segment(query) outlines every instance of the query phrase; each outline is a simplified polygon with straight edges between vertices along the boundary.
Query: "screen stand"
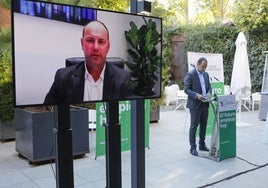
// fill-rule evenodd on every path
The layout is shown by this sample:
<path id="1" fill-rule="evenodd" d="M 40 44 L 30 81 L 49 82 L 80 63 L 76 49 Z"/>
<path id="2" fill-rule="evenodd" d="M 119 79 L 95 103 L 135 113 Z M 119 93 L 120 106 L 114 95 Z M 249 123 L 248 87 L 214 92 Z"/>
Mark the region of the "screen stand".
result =
<path id="1" fill-rule="evenodd" d="M 131 101 L 131 187 L 134 188 L 145 188 L 145 101 L 144 99 L 140 99 L 135 101 Z"/>
<path id="2" fill-rule="evenodd" d="M 131 180 L 132 188 L 145 188 L 145 114 L 145 106 L 144 99 L 139 99 L 131 102 Z M 137 14 L 137 0 L 130 0 L 130 3 L 131 13 L 136 14 Z"/>
<path id="3" fill-rule="evenodd" d="M 104 124 L 105 128 L 106 138 L 106 188 L 120 188 L 122 187 L 121 166 L 121 128 L 119 122 L 119 103 L 117 102 L 107 102 L 106 105 L 108 113 L 107 116 L 107 123 Z"/>
<path id="4" fill-rule="evenodd" d="M 72 140 L 72 130 L 70 127 L 70 109 L 69 105 L 62 105 L 64 104 L 56 106 L 56 110 L 58 119 L 55 130 L 54 131 L 56 135 L 56 180 L 57 188 L 73 188 L 74 186 L 73 169 L 73 161 Z"/>

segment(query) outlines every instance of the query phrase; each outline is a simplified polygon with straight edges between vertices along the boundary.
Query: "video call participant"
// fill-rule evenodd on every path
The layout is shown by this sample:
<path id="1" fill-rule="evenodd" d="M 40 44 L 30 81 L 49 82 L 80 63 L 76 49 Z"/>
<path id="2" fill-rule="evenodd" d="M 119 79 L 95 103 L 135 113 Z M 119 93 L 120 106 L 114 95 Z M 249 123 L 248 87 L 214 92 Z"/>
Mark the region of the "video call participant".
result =
<path id="1" fill-rule="evenodd" d="M 54 81 L 50 89 L 45 98 L 44 104 L 79 103 L 85 101 L 117 100 L 130 99 L 133 94 L 133 89 L 130 80 L 130 72 L 120 68 L 115 65 L 106 62 L 106 57 L 110 49 L 109 32 L 106 26 L 101 21 L 90 21 L 83 29 L 81 41 L 82 50 L 84 51 L 85 61 L 76 65 L 65 68 L 62 68 L 56 71 Z"/>
<path id="2" fill-rule="evenodd" d="M 196 132 L 199 124 L 199 151 L 209 151 L 205 143 L 206 128 L 207 126 L 209 104 L 210 103 L 206 101 L 209 100 L 211 93 L 211 87 L 209 79 L 209 74 L 205 71 L 207 67 L 207 60 L 202 56 L 197 62 L 195 68 L 187 73 L 184 79 L 184 92 L 188 95 L 187 106 L 190 110 L 190 120 L 191 118 L 190 125 L 189 135 L 190 149 L 190 153 L 195 156 L 198 156 L 198 153 L 196 149 Z"/>

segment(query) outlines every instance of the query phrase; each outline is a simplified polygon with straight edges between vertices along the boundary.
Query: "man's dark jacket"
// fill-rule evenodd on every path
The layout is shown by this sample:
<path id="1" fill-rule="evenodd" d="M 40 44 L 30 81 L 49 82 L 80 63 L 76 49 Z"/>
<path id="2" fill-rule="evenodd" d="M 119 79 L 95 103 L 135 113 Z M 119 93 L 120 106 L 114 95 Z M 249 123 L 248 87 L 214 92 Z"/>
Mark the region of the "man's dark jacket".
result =
<path id="1" fill-rule="evenodd" d="M 184 90 L 185 92 L 188 96 L 187 104 L 187 108 L 196 110 L 201 106 L 202 102 L 203 101 L 198 100 L 196 96 L 196 93 L 202 94 L 202 89 L 198 73 L 196 69 L 194 69 L 187 73 L 184 79 Z M 203 73 L 206 89 L 206 93 L 210 93 L 211 95 L 211 86 L 209 80 L 209 74 L 206 72 Z M 207 108 L 209 104 L 210 103 L 206 103 Z"/>
<path id="2" fill-rule="evenodd" d="M 54 81 L 50 89 L 45 98 L 44 104 L 50 104 L 48 105 L 57 104 L 72 104 L 85 102 L 83 100 L 84 94 L 85 68 L 84 62 L 80 63 L 66 68 L 62 68 L 57 71 L 55 75 Z M 103 94 L 103 101 L 121 100 L 126 99 L 131 99 L 133 94 L 133 90 L 130 81 L 130 72 L 120 68 L 110 63 L 106 63 L 106 67 L 104 75 Z"/>

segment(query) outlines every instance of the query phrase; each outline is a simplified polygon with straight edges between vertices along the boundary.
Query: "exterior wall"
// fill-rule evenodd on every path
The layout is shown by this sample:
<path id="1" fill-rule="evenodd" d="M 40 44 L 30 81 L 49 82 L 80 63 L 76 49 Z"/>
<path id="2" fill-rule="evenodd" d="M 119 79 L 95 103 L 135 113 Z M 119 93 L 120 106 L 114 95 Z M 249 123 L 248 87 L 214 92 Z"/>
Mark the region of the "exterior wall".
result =
<path id="1" fill-rule="evenodd" d="M 9 27 L 11 24 L 10 10 L 4 7 L 3 8 L 0 4 L 0 27 L 5 28 Z"/>
<path id="2" fill-rule="evenodd" d="M 179 35 L 174 35 L 172 38 L 172 46 L 173 56 L 172 63 L 170 68 L 171 80 L 178 81 L 183 81 L 183 79 L 188 70 L 186 59 L 183 56 L 183 47 L 184 35 L 182 34 L 177 34 Z"/>

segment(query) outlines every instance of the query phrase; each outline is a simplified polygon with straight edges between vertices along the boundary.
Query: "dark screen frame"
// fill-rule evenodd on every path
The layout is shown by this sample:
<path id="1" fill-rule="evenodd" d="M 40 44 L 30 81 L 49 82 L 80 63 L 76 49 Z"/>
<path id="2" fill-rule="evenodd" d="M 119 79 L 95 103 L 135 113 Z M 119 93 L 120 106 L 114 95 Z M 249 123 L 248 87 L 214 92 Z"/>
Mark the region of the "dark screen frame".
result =
<path id="1" fill-rule="evenodd" d="M 43 63 L 40 67 L 33 63 L 38 62 L 38 59 L 44 59 L 45 56 L 50 57 L 56 54 L 48 52 L 43 52 L 37 49 L 36 54 L 31 54 L 29 50 L 27 55 L 23 54 L 25 50 L 29 47 L 28 42 L 19 42 L 20 45 L 16 45 L 18 44 L 17 40 L 23 40 L 26 34 L 17 32 L 18 25 L 17 16 L 29 19 L 27 22 L 29 26 L 33 25 L 32 28 L 27 28 L 28 31 L 37 29 L 32 20 L 37 20 L 47 24 L 53 23 L 55 25 L 64 25 L 65 27 L 69 25 L 73 28 L 80 26 L 81 27 L 91 20 L 81 19 L 74 19 L 80 17 L 75 17 L 66 22 L 66 19 L 60 15 L 48 18 L 46 16 L 44 12 L 39 15 L 31 15 L 31 13 L 19 13 L 22 2 L 31 3 L 37 3 L 54 7 L 68 7 L 74 10 L 86 11 L 92 10 L 96 12 L 94 19 L 98 19 L 98 16 L 110 17 L 106 15 L 110 15 L 113 17 L 125 19 L 129 19 L 128 22 L 132 21 L 136 19 L 143 20 L 143 16 L 147 19 L 151 18 L 158 21 L 159 31 L 162 35 L 162 19 L 157 17 L 147 16 L 113 11 L 93 8 L 89 7 L 85 7 L 49 2 L 25 0 L 12 0 L 12 10 L 11 14 L 12 18 L 12 33 L 13 61 L 14 97 L 14 107 L 37 106 L 43 106 L 45 105 L 42 100 L 45 96 L 38 93 L 43 88 L 42 86 L 46 84 L 46 79 L 50 78 L 50 82 L 46 85 L 51 85 L 54 78 L 55 73 L 57 69 L 55 67 L 50 69 L 50 64 L 49 59 L 47 64 Z M 133 98 L 128 100 L 161 98 L 161 85 L 162 69 L 161 63 L 157 71 L 158 76 L 157 89 L 156 95 L 150 96 Z M 83 101 L 83 103 L 102 102 L 118 101 L 118 100 L 103 100 L 99 101 Z M 118 20 L 112 20 L 109 22 L 109 26 L 118 24 Z M 46 40 L 53 40 L 53 36 L 41 36 Z M 162 57 L 162 41 L 159 45 L 159 52 Z M 31 45 L 32 50 L 33 49 L 37 48 L 43 44 L 37 45 Z M 57 66 L 60 68 L 66 66 L 62 59 L 61 65 Z M 31 86 L 28 82 L 36 82 L 37 79 L 38 84 Z M 22 57 L 27 56 L 24 61 L 20 60 L 18 54 Z M 49 70 L 51 72 L 41 76 L 42 72 Z M 37 76 L 30 77 L 31 72 L 36 72 Z M 32 58 L 37 60 L 31 64 L 29 62 Z M 74 55 L 66 56 L 66 59 L 76 56 L 76 54 Z M 39 52 L 43 54 L 42 58 L 38 57 Z M 127 57 L 127 48 L 125 48 L 124 53 Z M 18 49 L 23 49 L 22 53 L 18 52 Z M 115 26 L 113 34 L 117 32 Z M 71 102 L 67 104 L 76 104 L 76 102 Z M 112 34 L 111 27 L 108 31 Z M 123 55 L 116 55 L 116 57 L 120 57 Z M 127 99 L 120 99 L 120 102 Z M 23 67 L 22 63 L 27 63 Z M 62 9 L 57 12 L 63 12 Z M 57 103 L 49 105 L 58 105 Z M 21 70 L 22 66 L 25 71 Z M 80 56 L 84 56 L 82 52 Z M 111 54 L 112 58 L 115 54 Z M 39 70 L 41 74 L 37 74 Z M 122 45 L 127 46 L 127 43 Z M 126 39 L 119 39 L 123 41 Z M 126 60 L 130 57 L 124 58 Z M 35 35 L 31 35 L 30 38 Z M 34 67 L 30 66 L 34 64 Z M 36 95 L 31 93 L 37 93 Z M 124 36 L 120 37 L 124 38 Z M 77 41 L 79 41 L 78 37 Z"/>

